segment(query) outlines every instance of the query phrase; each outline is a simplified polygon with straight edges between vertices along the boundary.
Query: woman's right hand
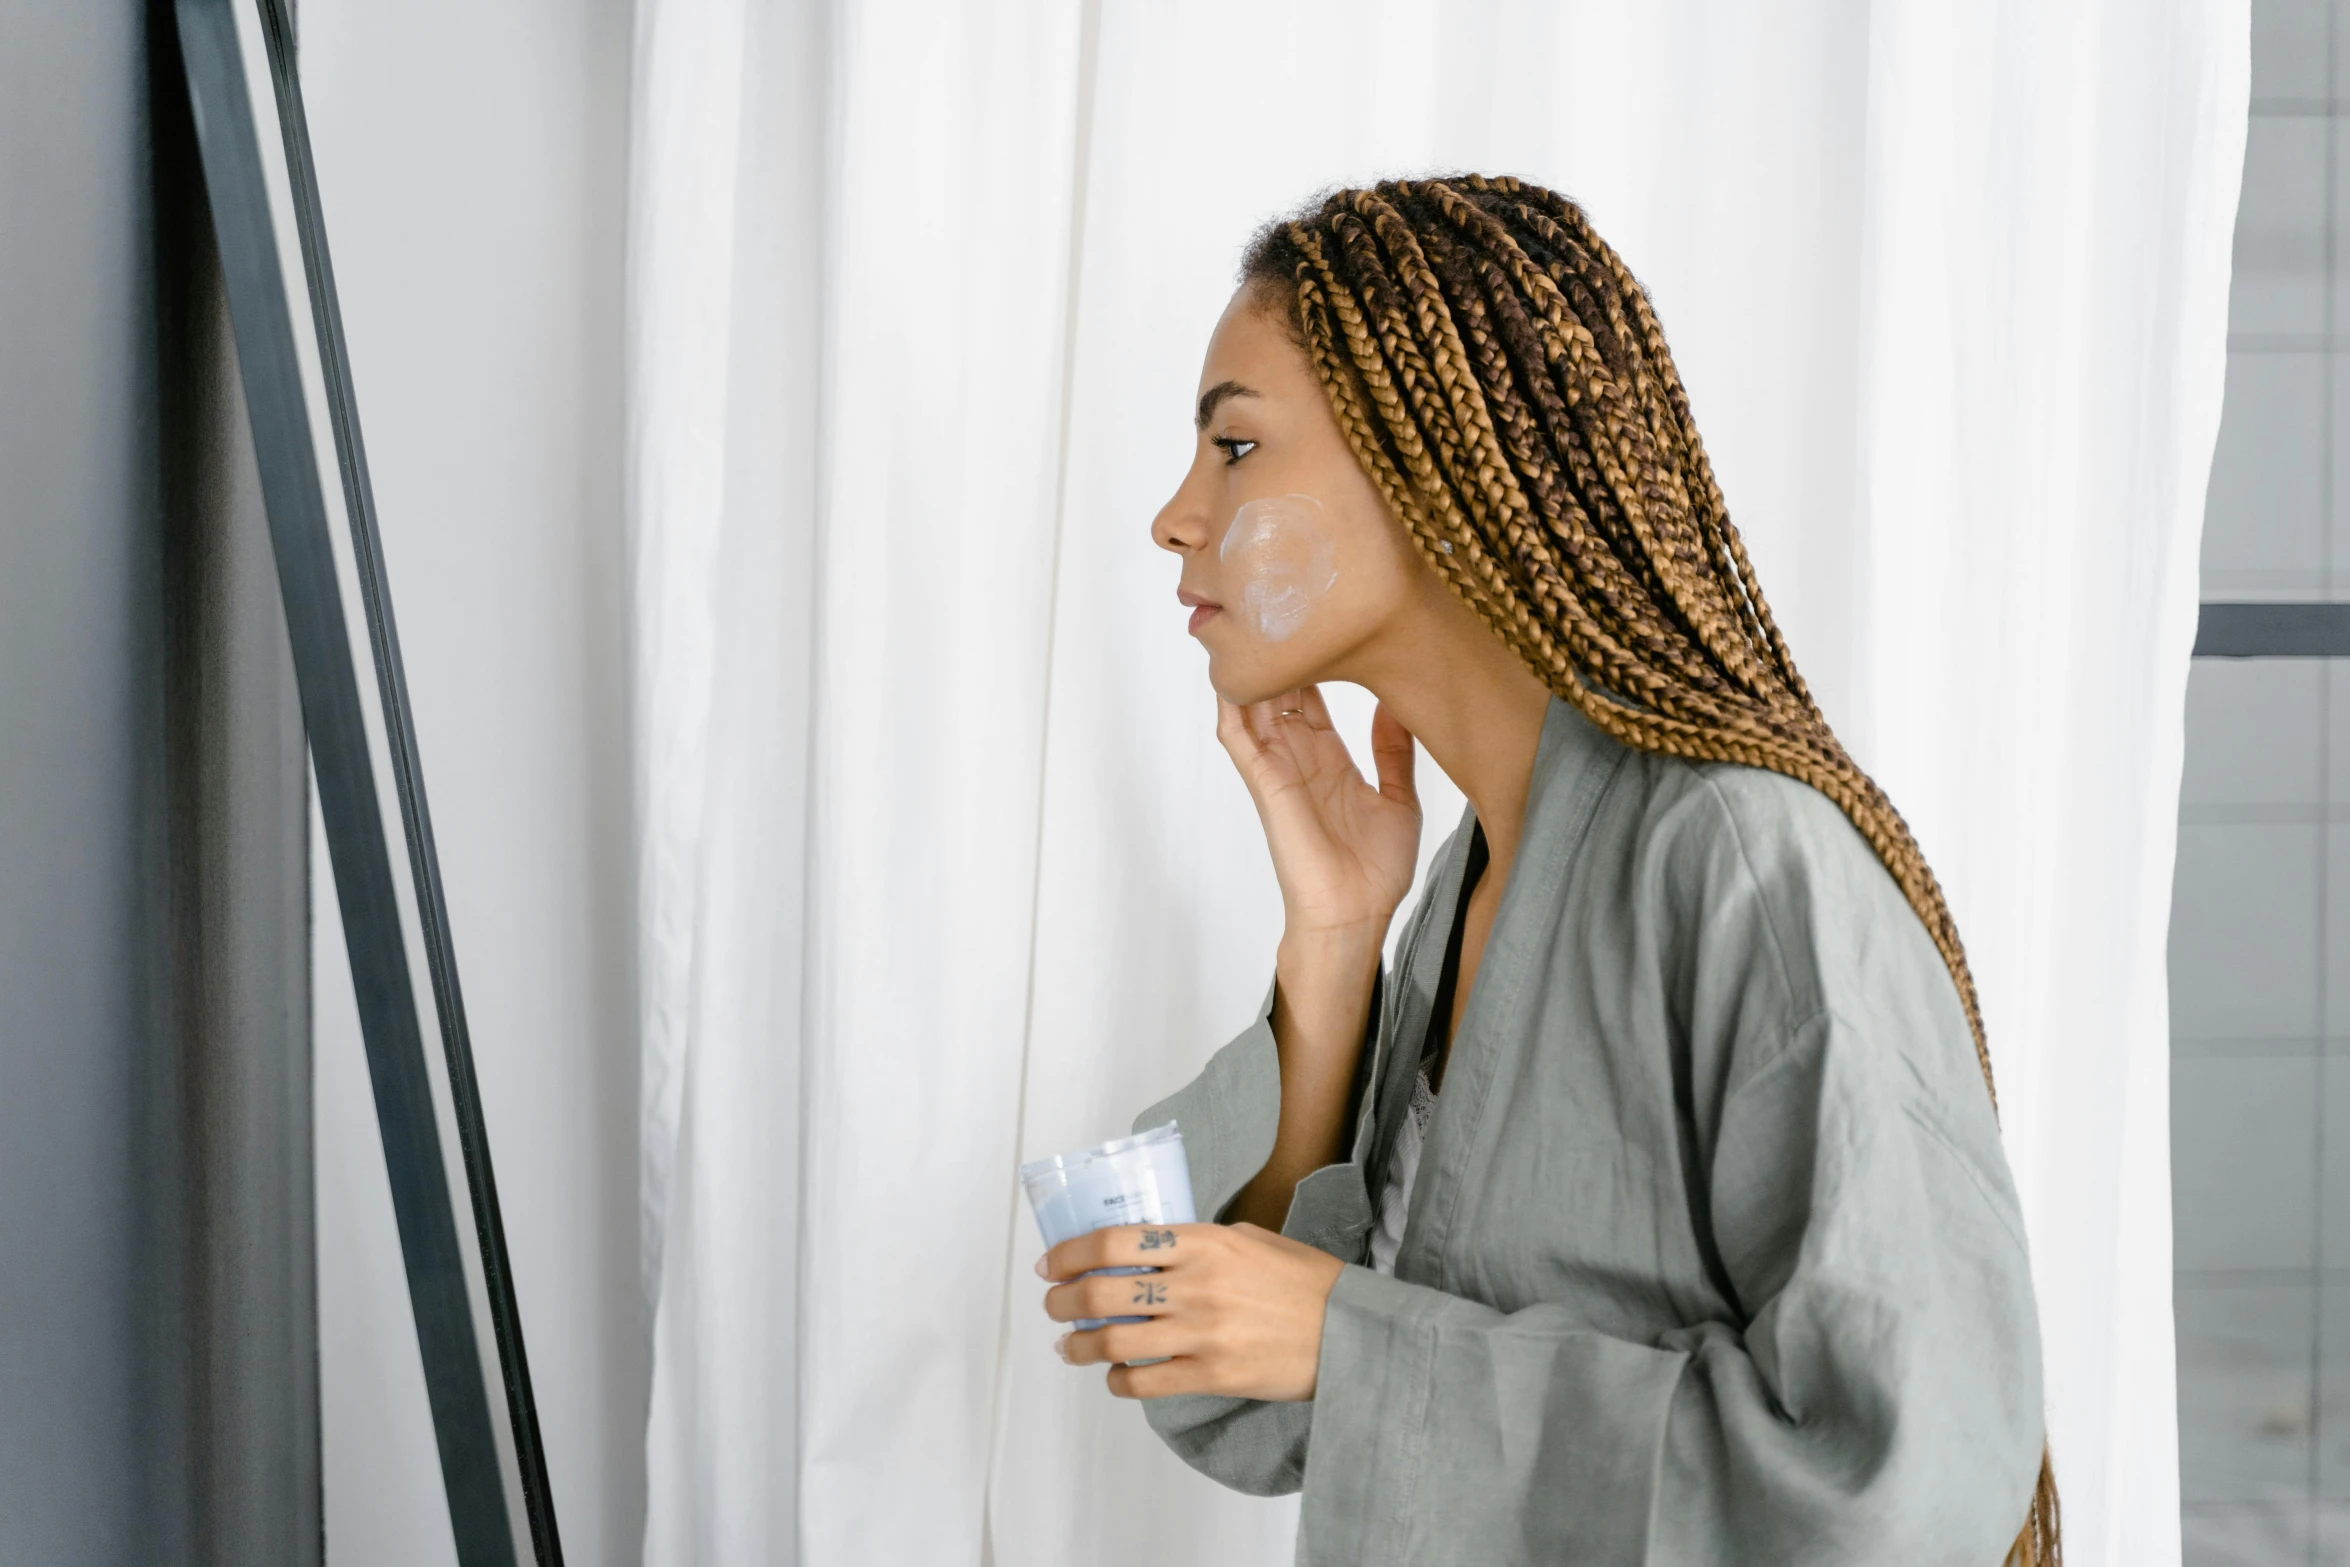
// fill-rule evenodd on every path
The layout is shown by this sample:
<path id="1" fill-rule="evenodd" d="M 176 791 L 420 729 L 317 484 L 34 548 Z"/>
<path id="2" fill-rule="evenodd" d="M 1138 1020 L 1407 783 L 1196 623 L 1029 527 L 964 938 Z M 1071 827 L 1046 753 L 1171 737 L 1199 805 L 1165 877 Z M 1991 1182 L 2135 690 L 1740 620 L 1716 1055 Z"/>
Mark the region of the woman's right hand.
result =
<path id="1" fill-rule="evenodd" d="M 1310 686 L 1247 709 L 1220 703 L 1218 733 L 1258 805 L 1287 914 L 1270 1020 L 1280 1065 L 1281 1095 L 1274 1149 L 1230 1207 L 1231 1218 L 1281 1231 L 1298 1181 L 1343 1155 L 1346 1113 L 1387 925 L 1413 881 L 1420 835 L 1420 810 L 1413 782 L 1414 738 L 1383 706 L 1375 713 L 1372 740 L 1379 785 L 1365 781 L 1333 728 L 1318 690 Z"/>
<path id="2" fill-rule="evenodd" d="M 1376 788 L 1362 776 L 1332 724 L 1317 687 L 1308 687 L 1245 708 L 1219 700 L 1218 735 L 1250 790 L 1263 824 L 1285 905 L 1287 942 L 1356 939 L 1368 934 L 1375 948 L 1414 879 L 1422 815 L 1414 787 L 1414 738 L 1382 705 L 1373 716 L 1372 747 L 1378 779 Z"/>

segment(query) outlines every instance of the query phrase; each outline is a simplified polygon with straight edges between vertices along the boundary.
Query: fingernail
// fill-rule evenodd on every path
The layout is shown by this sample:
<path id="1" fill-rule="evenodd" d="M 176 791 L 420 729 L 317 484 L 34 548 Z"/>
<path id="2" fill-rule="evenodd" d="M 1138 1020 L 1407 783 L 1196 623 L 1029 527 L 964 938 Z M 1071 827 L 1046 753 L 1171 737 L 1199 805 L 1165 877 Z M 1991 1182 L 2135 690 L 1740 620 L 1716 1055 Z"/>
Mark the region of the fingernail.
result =
<path id="1" fill-rule="evenodd" d="M 1034 1265 L 1035 1273 L 1042 1278 L 1049 1278 L 1050 1276 L 1047 1266 L 1047 1257 L 1040 1255 Z"/>
<path id="2" fill-rule="evenodd" d="M 1069 1363 L 1068 1345 L 1070 1335 L 1065 1333 L 1055 1340 L 1054 1348 L 1056 1355 L 1066 1363 Z"/>

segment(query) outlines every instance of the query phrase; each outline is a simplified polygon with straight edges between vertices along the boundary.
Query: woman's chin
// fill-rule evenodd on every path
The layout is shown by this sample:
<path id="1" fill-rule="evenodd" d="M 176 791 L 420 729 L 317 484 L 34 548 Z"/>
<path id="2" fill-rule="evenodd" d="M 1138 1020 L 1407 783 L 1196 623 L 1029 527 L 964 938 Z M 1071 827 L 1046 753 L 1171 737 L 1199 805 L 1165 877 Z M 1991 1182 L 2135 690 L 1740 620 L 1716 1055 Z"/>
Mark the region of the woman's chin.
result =
<path id="1" fill-rule="evenodd" d="M 1269 650 L 1261 645 L 1244 650 L 1210 651 L 1209 680 L 1220 699 L 1242 707 L 1262 702 L 1319 682 L 1324 676 L 1316 664 L 1298 658 L 1266 656 Z"/>

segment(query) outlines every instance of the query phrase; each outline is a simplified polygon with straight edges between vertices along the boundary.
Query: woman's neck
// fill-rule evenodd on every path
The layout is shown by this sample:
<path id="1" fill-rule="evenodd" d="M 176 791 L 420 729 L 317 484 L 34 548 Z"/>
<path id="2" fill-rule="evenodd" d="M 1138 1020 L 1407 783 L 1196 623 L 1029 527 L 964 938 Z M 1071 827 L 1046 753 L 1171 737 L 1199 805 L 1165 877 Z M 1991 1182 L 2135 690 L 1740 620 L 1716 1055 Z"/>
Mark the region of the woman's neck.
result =
<path id="1" fill-rule="evenodd" d="M 1358 650 L 1356 678 L 1407 728 L 1469 800 L 1485 830 L 1494 869 L 1506 875 L 1518 841 L 1550 692 L 1513 652 L 1447 590 L 1430 579 L 1433 596 Z"/>

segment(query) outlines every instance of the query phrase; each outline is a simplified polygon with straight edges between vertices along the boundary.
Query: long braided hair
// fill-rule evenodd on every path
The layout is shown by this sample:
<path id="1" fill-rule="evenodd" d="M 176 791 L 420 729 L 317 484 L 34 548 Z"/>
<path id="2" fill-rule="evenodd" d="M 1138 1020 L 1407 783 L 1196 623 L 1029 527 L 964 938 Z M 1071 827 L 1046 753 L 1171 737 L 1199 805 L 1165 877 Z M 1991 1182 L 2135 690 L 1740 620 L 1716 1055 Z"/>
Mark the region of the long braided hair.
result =
<path id="1" fill-rule="evenodd" d="M 1975 984 L 1943 892 L 1901 815 L 1833 735 L 1775 624 L 1704 452 L 1685 391 L 1646 293 L 1572 200 L 1514 179 L 1466 175 L 1339 190 L 1259 232 L 1244 257 L 1242 280 L 1284 303 L 1348 442 L 1429 565 L 1555 693 L 1620 742 L 1652 753 L 1765 768 L 1814 786 L 1843 810 L 1885 865 L 1931 936 L 1956 984 L 1987 1089 L 1996 1097 Z M 2062 1562 L 2057 1497 L 2045 1452 L 2037 1488 L 2010 1562 L 2049 1567 Z"/>

